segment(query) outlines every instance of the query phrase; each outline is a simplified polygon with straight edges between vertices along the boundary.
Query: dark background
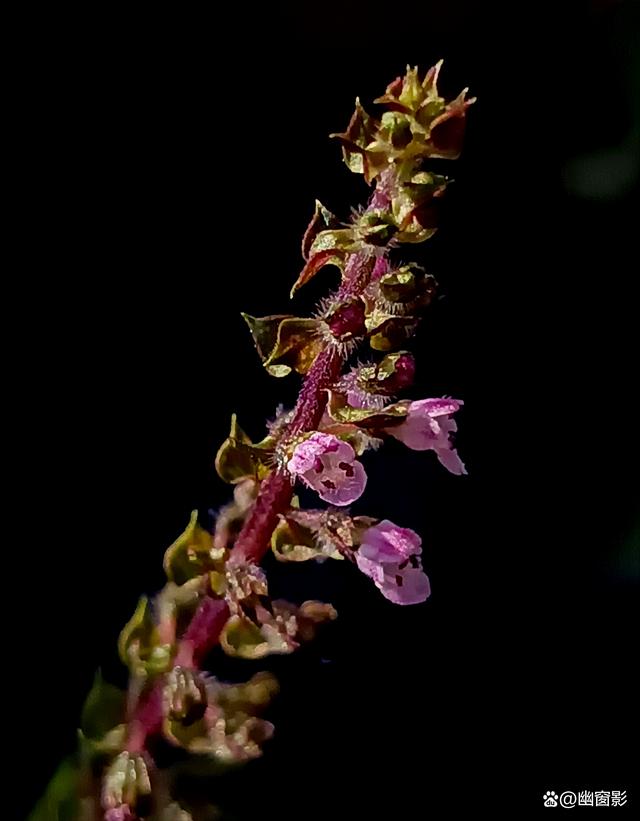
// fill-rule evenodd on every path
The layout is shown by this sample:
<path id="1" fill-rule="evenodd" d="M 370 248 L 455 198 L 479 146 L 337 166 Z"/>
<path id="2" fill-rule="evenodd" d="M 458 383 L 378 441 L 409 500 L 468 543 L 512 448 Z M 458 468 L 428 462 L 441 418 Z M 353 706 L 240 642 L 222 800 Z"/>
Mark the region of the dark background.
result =
<path id="1" fill-rule="evenodd" d="M 451 97 L 467 84 L 480 101 L 469 112 L 466 148 L 441 213 L 441 231 L 431 242 L 400 253 L 423 263 L 441 283 L 443 297 L 429 311 L 413 344 L 419 367 L 415 398 L 448 394 L 464 399 L 458 443 L 470 476 L 452 477 L 432 457 L 393 444 L 365 458 L 370 488 L 353 510 L 390 519 L 420 531 L 434 595 L 419 608 L 395 608 L 351 567 L 269 567 L 274 596 L 330 598 L 341 616 L 309 649 L 273 662 L 283 686 L 274 712 L 277 733 L 263 759 L 215 786 L 216 797 L 245 819 L 259 806 L 266 818 L 361 817 L 447 817 L 463 808 L 519 815 L 548 789 L 627 789 L 634 798 L 632 738 L 637 737 L 638 495 L 637 468 L 637 185 L 639 124 L 637 4 L 612 2 L 528 6 L 466 3 L 332 3 L 253 8 L 239 4 L 201 17 L 170 13 L 40 17 L 25 24 L 14 76 L 29 79 L 17 127 L 25 154 L 19 210 L 32 226 L 15 270 L 27 321 L 10 357 L 19 375 L 16 404 L 28 430 L 26 510 L 19 535 L 13 659 L 23 678 L 16 756 L 29 767 L 23 810 L 41 792 L 59 760 L 73 749 L 80 707 L 98 666 L 114 682 L 125 682 L 113 647 L 141 592 L 152 593 L 163 584 L 162 555 L 194 510 L 217 509 L 230 495 L 213 471 L 213 457 L 235 410 L 245 430 L 258 439 L 279 403 L 293 404 L 300 382 L 270 378 L 261 368 L 239 313 L 266 314 L 288 310 L 288 291 L 300 268 L 299 241 L 317 198 L 343 216 L 368 196 L 363 180 L 348 172 L 327 133 L 344 129 L 358 94 L 366 107 L 409 62 L 425 69 L 444 56 L 443 90 Z M 302 314 L 336 279 L 328 268 L 293 305 Z M 233 665 L 214 654 L 213 671 L 243 678 L 266 665 Z"/>

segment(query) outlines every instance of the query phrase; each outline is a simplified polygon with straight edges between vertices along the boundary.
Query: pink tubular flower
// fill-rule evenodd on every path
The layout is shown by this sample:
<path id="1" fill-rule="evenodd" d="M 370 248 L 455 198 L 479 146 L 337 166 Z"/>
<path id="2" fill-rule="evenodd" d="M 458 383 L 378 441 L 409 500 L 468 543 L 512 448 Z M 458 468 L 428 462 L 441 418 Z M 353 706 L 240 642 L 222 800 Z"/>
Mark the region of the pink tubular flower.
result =
<path id="1" fill-rule="evenodd" d="M 356 454 L 351 446 L 334 435 L 317 432 L 297 445 L 287 465 L 288 469 L 293 475 L 298 477 L 308 486 L 314 489 L 323 500 L 337 506 L 348 505 L 360 497 L 366 485 L 367 477 L 363 467 L 356 459 Z"/>
<path id="2" fill-rule="evenodd" d="M 421 551 L 421 538 L 413 530 L 400 527 L 388 520 L 383 520 L 377 525 L 367 530 L 356 554 L 356 561 L 360 570 L 372 579 L 384 596 L 394 603 L 404 605 L 421 603 L 427 599 L 431 592 L 429 580 L 422 569 L 420 557 Z"/>
<path id="3" fill-rule="evenodd" d="M 457 423 L 450 417 L 463 405 L 462 401 L 449 398 L 427 399 L 411 402 L 408 414 L 404 421 L 397 426 L 386 428 L 385 432 L 399 440 L 413 450 L 434 450 L 440 462 L 452 473 L 457 475 L 466 474 L 466 469 L 452 444 L 450 435 L 457 430 Z"/>

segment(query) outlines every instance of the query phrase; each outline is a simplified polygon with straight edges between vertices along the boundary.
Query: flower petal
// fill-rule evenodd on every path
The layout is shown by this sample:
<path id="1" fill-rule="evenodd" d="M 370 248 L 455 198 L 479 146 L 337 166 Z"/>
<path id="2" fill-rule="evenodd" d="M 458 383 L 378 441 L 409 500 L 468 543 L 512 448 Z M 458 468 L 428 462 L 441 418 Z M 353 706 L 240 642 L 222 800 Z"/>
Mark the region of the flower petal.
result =
<path id="1" fill-rule="evenodd" d="M 416 532 L 408 528 L 399 527 L 389 520 L 384 520 L 377 525 L 367 530 L 364 535 L 362 543 L 358 551 L 358 555 L 374 562 L 383 564 L 390 563 L 399 563 L 414 555 L 421 554 L 421 538 Z"/>
<path id="2" fill-rule="evenodd" d="M 367 558 L 358 551 L 356 554 L 356 563 L 361 572 L 370 578 L 378 585 L 382 584 L 384 581 L 384 569 L 379 563 Z"/>
<path id="3" fill-rule="evenodd" d="M 387 428 L 386 433 L 397 439 L 411 449 L 420 451 L 432 449 L 438 441 L 440 432 L 440 428 L 436 422 L 426 415 L 410 414 L 404 422 L 396 426 Z"/>
<path id="4" fill-rule="evenodd" d="M 316 478 L 313 486 L 320 498 L 329 503 L 338 506 L 349 505 L 361 496 L 364 491 L 367 481 L 367 475 L 361 463 L 353 460 L 349 466 L 351 475 L 344 474 L 344 479 L 339 483 L 332 478 Z"/>
<path id="5" fill-rule="evenodd" d="M 431 417 L 436 417 L 444 415 L 450 415 L 458 411 L 464 405 L 463 401 L 444 397 L 446 398 L 429 398 L 412 402 L 410 406 L 410 414 L 412 411 L 422 414 L 427 414 Z"/>
<path id="6" fill-rule="evenodd" d="M 454 475 L 467 475 L 466 467 L 460 458 L 455 449 L 451 448 L 443 448 L 436 451 L 438 459 L 442 465 Z"/>
<path id="7" fill-rule="evenodd" d="M 323 500 L 338 506 L 348 505 L 361 495 L 366 485 L 367 477 L 363 467 L 356 459 L 356 453 L 351 445 L 332 434 L 316 432 L 297 446 L 288 464 L 289 471 L 300 478 L 308 486 L 315 490 Z"/>
<path id="8" fill-rule="evenodd" d="M 429 596 L 431 592 L 430 583 L 427 575 L 420 569 L 408 568 L 396 575 L 385 572 L 385 578 L 382 585 L 377 585 L 385 597 L 396 604 L 405 605 L 418 604 L 424 602 Z"/>
<path id="9" fill-rule="evenodd" d="M 301 475 L 315 468 L 318 459 L 330 448 L 336 449 L 340 441 L 333 435 L 316 432 L 311 436 L 300 443 L 295 449 L 292 456 L 287 465 L 289 471 L 295 475 Z"/>

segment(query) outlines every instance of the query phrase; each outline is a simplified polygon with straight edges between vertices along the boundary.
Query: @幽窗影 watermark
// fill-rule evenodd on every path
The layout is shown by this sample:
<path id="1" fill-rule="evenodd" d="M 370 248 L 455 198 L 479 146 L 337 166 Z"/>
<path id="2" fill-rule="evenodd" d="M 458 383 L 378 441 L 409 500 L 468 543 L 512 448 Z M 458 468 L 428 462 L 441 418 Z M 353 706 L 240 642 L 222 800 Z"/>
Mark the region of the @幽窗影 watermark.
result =
<path id="1" fill-rule="evenodd" d="M 553 790 L 547 790 L 543 795 L 543 802 L 545 807 L 556 807 L 571 808 L 583 806 L 605 806 L 609 807 L 624 806 L 627 802 L 627 795 L 626 790 L 586 790 L 574 792 L 570 790 L 564 791 L 559 794 Z"/>

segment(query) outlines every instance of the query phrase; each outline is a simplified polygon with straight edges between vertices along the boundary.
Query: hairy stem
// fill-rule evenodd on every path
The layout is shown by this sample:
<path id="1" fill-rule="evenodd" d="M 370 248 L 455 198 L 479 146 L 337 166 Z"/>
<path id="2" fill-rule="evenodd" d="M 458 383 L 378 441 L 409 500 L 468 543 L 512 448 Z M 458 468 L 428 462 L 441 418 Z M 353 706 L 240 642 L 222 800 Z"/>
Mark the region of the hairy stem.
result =
<path id="1" fill-rule="evenodd" d="M 259 562 L 268 548 L 271 535 L 278 522 L 278 516 L 288 508 L 293 492 L 293 485 L 284 468 L 278 468 L 263 482 L 257 500 L 236 541 L 233 551 L 233 560 Z M 327 399 L 327 390 L 339 377 L 347 355 L 344 347 L 336 344 L 328 346 L 318 355 L 305 380 L 287 431 L 291 436 L 313 430 L 317 427 L 324 411 Z M 345 271 L 344 280 L 337 297 L 343 299 L 360 295 L 370 280 L 376 262 L 375 257 L 365 251 L 351 256 Z"/>
<path id="2" fill-rule="evenodd" d="M 268 549 L 271 535 L 277 524 L 279 515 L 288 509 L 293 493 L 293 484 L 287 472 L 279 466 L 263 481 L 257 498 L 234 545 L 232 562 L 259 562 Z M 320 352 L 305 379 L 286 433 L 293 436 L 313 430 L 317 427 L 323 414 L 327 399 L 327 389 L 338 379 L 347 356 L 344 346 L 330 344 Z M 201 602 L 179 643 L 174 664 L 198 668 L 204 656 L 218 643 L 220 633 L 229 613 L 225 601 L 207 596 Z M 160 679 L 139 699 L 129 726 L 128 749 L 132 752 L 144 749 L 146 738 L 160 730 L 162 722 L 162 680 Z M 360 296 L 372 278 L 376 278 L 386 265 L 385 257 L 375 257 L 368 250 L 351 255 L 344 272 L 343 281 L 337 293 L 337 300 Z M 392 178 L 383 176 L 371 198 L 367 210 L 384 208 L 389 202 L 387 191 Z"/>

